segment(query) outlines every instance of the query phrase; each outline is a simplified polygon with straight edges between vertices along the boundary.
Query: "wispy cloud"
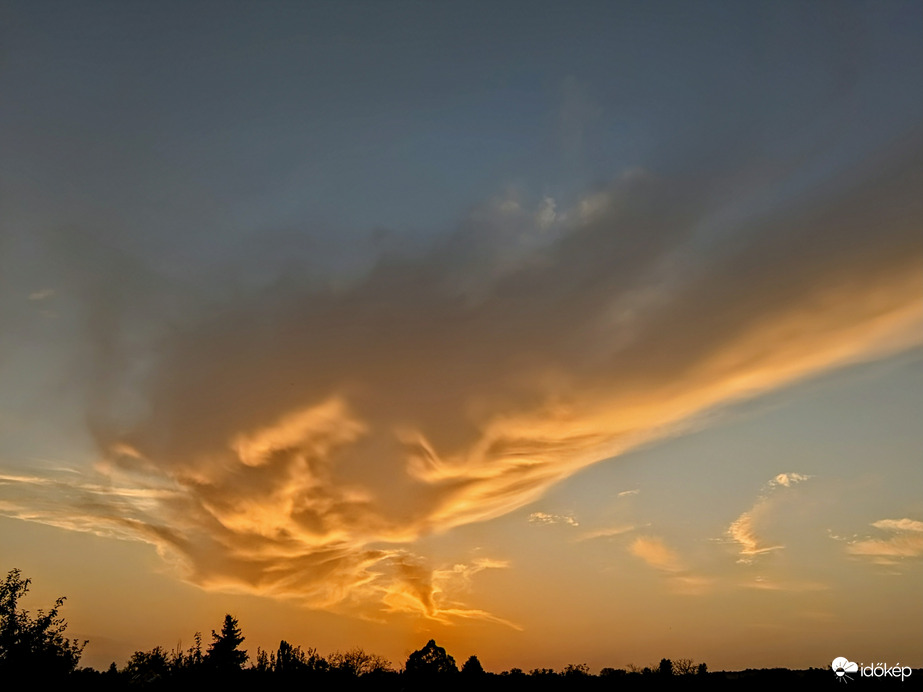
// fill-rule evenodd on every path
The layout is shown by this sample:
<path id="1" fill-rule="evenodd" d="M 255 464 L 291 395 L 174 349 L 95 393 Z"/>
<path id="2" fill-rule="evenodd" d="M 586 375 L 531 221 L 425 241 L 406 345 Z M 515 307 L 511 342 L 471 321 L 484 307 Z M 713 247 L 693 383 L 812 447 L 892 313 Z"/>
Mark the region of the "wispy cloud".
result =
<path id="1" fill-rule="evenodd" d="M 633 489 L 631 490 L 622 491 L 618 493 L 618 497 L 624 497 L 629 496 L 636 495 L 640 493 L 640 489 Z"/>
<path id="2" fill-rule="evenodd" d="M 738 563 L 745 564 L 751 564 L 756 556 L 785 548 L 780 544 L 773 544 L 767 545 L 757 531 L 757 524 L 765 522 L 772 511 L 779 497 L 774 491 L 780 488 L 790 488 L 795 485 L 811 478 L 811 476 L 799 473 L 790 472 L 778 474 L 767 483 L 765 491 L 750 510 L 744 512 L 728 526 L 726 534 L 730 540 L 739 545 L 739 556 Z"/>
<path id="3" fill-rule="evenodd" d="M 625 534 L 642 527 L 634 525 L 620 525 L 617 526 L 602 528 L 582 533 L 577 540 L 581 541 L 607 537 L 611 537 Z M 649 524 L 645 524 L 641 526 L 649 526 Z"/>
<path id="4" fill-rule="evenodd" d="M 884 519 L 871 523 L 875 528 L 895 534 L 887 538 L 867 538 L 850 542 L 847 546 L 847 553 L 868 558 L 880 564 L 896 564 L 900 559 L 923 557 L 923 522 L 907 518 L 900 519 Z"/>
<path id="5" fill-rule="evenodd" d="M 783 581 L 757 576 L 750 580 L 743 582 L 741 586 L 754 589 L 772 591 L 795 592 L 800 592 L 821 591 L 829 589 L 829 585 L 816 581 L 801 581 L 783 580 Z"/>
<path id="6" fill-rule="evenodd" d="M 751 562 L 753 556 L 781 549 L 783 545 L 765 545 L 754 529 L 754 520 L 752 512 L 748 511 L 740 515 L 729 527 L 727 532 L 732 541 L 740 544 L 740 558 L 737 562 L 746 563 Z"/>
<path id="7" fill-rule="evenodd" d="M 556 524 L 561 523 L 576 527 L 580 525 L 574 517 L 566 515 L 558 515 L 541 512 L 535 512 L 530 514 L 528 519 L 530 523 L 549 524 Z"/>
<path id="8" fill-rule="evenodd" d="M 506 561 L 481 558 L 466 564 L 457 564 L 448 569 L 430 570 L 418 559 L 406 555 L 397 561 L 399 577 L 386 585 L 382 600 L 389 613 L 406 613 L 420 615 L 450 625 L 456 618 L 485 620 L 519 630 L 519 625 L 483 610 L 465 607 L 458 597 L 470 591 L 472 577 L 485 569 L 503 569 L 510 566 Z"/>
<path id="9" fill-rule="evenodd" d="M 678 593 L 689 595 L 698 595 L 706 592 L 714 582 L 713 578 L 692 572 L 676 552 L 665 544 L 663 540 L 657 537 L 645 536 L 636 539 L 629 545 L 629 552 L 643 561 L 649 566 L 660 571 L 668 579 L 672 590 Z"/>
<path id="10" fill-rule="evenodd" d="M 672 572 L 678 572 L 684 569 L 684 565 L 677 554 L 671 549 L 666 546 L 662 539 L 654 537 L 639 537 L 630 544 L 629 550 L 632 554 L 641 559 L 650 566 L 663 571 Z"/>
<path id="11" fill-rule="evenodd" d="M 51 298 L 55 295 L 55 291 L 50 288 L 45 288 L 43 289 L 37 290 L 29 294 L 28 298 L 32 301 L 41 301 L 46 300 Z"/>

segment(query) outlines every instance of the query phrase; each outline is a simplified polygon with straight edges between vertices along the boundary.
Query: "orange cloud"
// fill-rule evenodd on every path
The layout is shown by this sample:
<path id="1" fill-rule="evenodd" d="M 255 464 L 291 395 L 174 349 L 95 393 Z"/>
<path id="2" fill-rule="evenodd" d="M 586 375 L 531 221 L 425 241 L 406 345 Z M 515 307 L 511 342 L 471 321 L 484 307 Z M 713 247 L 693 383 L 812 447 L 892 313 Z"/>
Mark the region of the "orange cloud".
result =
<path id="1" fill-rule="evenodd" d="M 465 606 L 413 546 L 423 536 L 498 517 L 529 504 L 578 470 L 690 425 L 698 415 L 828 369 L 921 343 L 919 213 L 907 204 L 918 198 L 919 152 L 913 150 L 863 179 L 862 197 L 848 191 L 816 208 L 787 208 L 744 225 L 735 243 L 717 244 L 701 230 L 723 210 L 709 202 L 708 181 L 628 176 L 567 209 L 547 201 L 534 211 L 513 200 L 496 200 L 474 211 L 455 235 L 415 259 L 382 259 L 365 277 L 344 288 L 327 289 L 293 278 L 256 295 L 237 300 L 190 314 L 143 353 L 112 358 L 117 336 L 103 331 L 118 319 L 93 321 L 107 377 L 94 382 L 89 416 L 102 459 L 91 482 L 16 479 L 0 483 L 0 511 L 10 516 L 149 541 L 181 565 L 186 578 L 207 588 L 235 589 L 298 600 L 314 607 L 416 613 L 428 618 L 496 617 Z M 650 565 L 681 576 L 680 560 L 657 539 L 638 538 L 630 550 Z M 728 530 L 746 556 L 768 551 L 755 534 L 752 509 Z M 140 385 L 128 366 L 121 381 L 116 364 L 143 361 L 147 378 Z M 122 410 L 119 386 L 142 398 L 144 406 Z M 888 205 L 910 210 L 902 219 L 880 219 Z M 774 481 L 784 487 L 803 478 L 781 473 Z"/>
<path id="2" fill-rule="evenodd" d="M 629 549 L 632 554 L 640 558 L 650 566 L 668 572 L 677 572 L 685 569 L 677 554 L 666 546 L 661 539 L 650 537 L 640 537 L 631 543 Z"/>
<path id="3" fill-rule="evenodd" d="M 738 563 L 745 564 L 752 564 L 754 556 L 782 549 L 784 545 L 766 545 L 758 534 L 756 527 L 758 523 L 765 523 L 777 505 L 783 488 L 787 488 L 810 479 L 811 476 L 799 473 L 779 473 L 767 483 L 765 491 L 750 510 L 744 512 L 735 520 L 731 523 L 726 532 L 728 538 L 740 546 Z"/>
<path id="4" fill-rule="evenodd" d="M 655 537 L 639 537 L 632 542 L 629 547 L 629 552 L 642 560 L 649 566 L 661 571 L 668 580 L 671 590 L 677 593 L 688 595 L 698 595 L 707 592 L 714 582 L 714 578 L 692 573 L 677 553 L 666 545 L 662 539 Z"/>
<path id="5" fill-rule="evenodd" d="M 741 546 L 740 553 L 741 557 L 739 562 L 750 563 L 753 556 L 781 549 L 782 545 L 765 546 L 755 531 L 753 513 L 744 511 L 728 528 L 728 534 L 730 538 Z"/>

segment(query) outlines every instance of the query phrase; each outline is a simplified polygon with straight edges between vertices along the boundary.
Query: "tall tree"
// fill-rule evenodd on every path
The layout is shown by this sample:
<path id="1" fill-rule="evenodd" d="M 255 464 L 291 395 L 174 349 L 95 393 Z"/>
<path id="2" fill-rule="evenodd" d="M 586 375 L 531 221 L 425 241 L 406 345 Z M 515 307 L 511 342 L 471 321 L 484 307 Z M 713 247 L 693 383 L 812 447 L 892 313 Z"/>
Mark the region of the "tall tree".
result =
<path id="1" fill-rule="evenodd" d="M 217 670 L 223 672 L 239 671 L 246 662 L 248 658 L 246 650 L 240 650 L 239 646 L 244 640 L 236 618 L 226 614 L 220 634 L 212 630 L 213 641 L 208 650 L 206 658 L 207 662 Z"/>

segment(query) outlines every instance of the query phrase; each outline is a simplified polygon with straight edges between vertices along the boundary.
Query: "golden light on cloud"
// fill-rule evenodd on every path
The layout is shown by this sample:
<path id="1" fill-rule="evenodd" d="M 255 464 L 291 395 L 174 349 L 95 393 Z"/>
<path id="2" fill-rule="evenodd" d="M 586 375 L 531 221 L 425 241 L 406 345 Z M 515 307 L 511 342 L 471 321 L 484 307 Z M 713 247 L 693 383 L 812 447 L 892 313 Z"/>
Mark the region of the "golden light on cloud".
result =
<path id="1" fill-rule="evenodd" d="M 629 549 L 632 554 L 641 559 L 650 566 L 668 572 L 677 572 L 683 570 L 684 566 L 678 555 L 664 544 L 662 539 L 654 537 L 639 537 L 631 543 Z"/>
<path id="2" fill-rule="evenodd" d="M 783 545 L 765 545 L 756 533 L 754 527 L 754 520 L 751 512 L 745 512 L 729 526 L 728 531 L 730 538 L 741 546 L 740 551 L 741 558 L 738 562 L 749 563 L 753 556 L 781 549 Z"/>
<path id="3" fill-rule="evenodd" d="M 628 550 L 631 554 L 640 559 L 648 566 L 661 572 L 669 585 L 670 590 L 675 593 L 689 596 L 700 595 L 708 592 L 715 581 L 713 577 L 694 573 L 676 551 L 666 545 L 662 538 L 650 536 L 643 536 L 637 538 L 629 544 Z"/>
<path id="4" fill-rule="evenodd" d="M 688 427 L 702 414 L 842 365 L 896 351 L 922 342 L 918 273 L 921 251 L 917 230 L 901 223 L 879 230 L 874 243 L 864 243 L 870 209 L 855 210 L 848 200 L 821 213 L 791 213 L 742 233 L 743 242 L 713 254 L 698 253 L 695 229 L 709 217 L 695 182 L 668 181 L 649 175 L 626 177 L 566 209 L 545 199 L 538 211 L 495 202 L 477 210 L 456 235 L 415 260 L 382 260 L 360 281 L 335 291 L 285 281 L 255 299 L 191 317 L 161 340 L 138 387 L 145 403 L 129 414 L 115 408 L 111 377 L 93 395 L 93 433 L 103 454 L 94 485 L 65 479 L 9 478 L 0 483 L 0 511 L 10 516 L 148 541 L 183 566 L 185 578 L 206 588 L 242 590 L 373 617 L 404 612 L 443 622 L 468 617 L 507 623 L 501 616 L 468 606 L 460 583 L 501 562 L 456 561 L 460 568 L 431 565 L 416 547 L 418 539 L 520 510 L 577 471 Z M 659 538 L 639 537 L 629 551 L 691 592 L 705 586 Z M 727 532 L 745 559 L 780 548 L 757 536 L 758 506 L 734 520 Z M 532 521 L 578 526 L 574 517 L 533 512 Z M 583 539 L 624 534 L 635 527 L 627 523 L 582 535 Z M 772 481 L 783 489 L 808 478 L 788 471 Z M 888 542 L 891 551 L 913 553 L 914 538 Z M 853 554 L 872 554 L 872 543 L 851 545 Z"/>
<path id="5" fill-rule="evenodd" d="M 741 564 L 751 564 L 756 556 L 785 548 L 781 544 L 767 545 L 758 533 L 757 526 L 770 518 L 780 498 L 779 493 L 799 483 L 809 480 L 812 476 L 795 472 L 784 472 L 776 475 L 766 485 L 766 492 L 761 496 L 750 510 L 744 512 L 730 524 L 726 532 L 730 540 L 739 546 L 739 558 L 737 562 Z"/>

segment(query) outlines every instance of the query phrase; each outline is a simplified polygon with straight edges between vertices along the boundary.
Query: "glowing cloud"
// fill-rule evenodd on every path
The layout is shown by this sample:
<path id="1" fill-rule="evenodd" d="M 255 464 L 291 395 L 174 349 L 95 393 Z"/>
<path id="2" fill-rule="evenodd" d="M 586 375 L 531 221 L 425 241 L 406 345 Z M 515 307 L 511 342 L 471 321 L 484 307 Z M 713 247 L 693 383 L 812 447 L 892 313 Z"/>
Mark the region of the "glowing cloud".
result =
<path id="1" fill-rule="evenodd" d="M 774 479 L 770 481 L 770 486 L 780 485 L 786 487 L 790 487 L 798 483 L 802 482 L 811 478 L 811 476 L 798 473 L 779 473 Z"/>
<path id="2" fill-rule="evenodd" d="M 738 518 L 731 523 L 726 532 L 731 541 L 737 543 L 740 547 L 738 563 L 743 564 L 749 564 L 753 562 L 754 556 L 782 549 L 784 545 L 765 545 L 756 530 L 756 524 L 767 517 L 772 511 L 777 501 L 778 495 L 773 493 L 780 488 L 789 488 L 796 484 L 809 480 L 811 476 L 799 473 L 780 473 L 770 480 L 766 486 L 766 492 L 762 495 L 751 509 L 742 513 Z"/>
<path id="3" fill-rule="evenodd" d="M 649 537 L 639 537 L 629 545 L 629 550 L 632 554 L 641 559 L 651 567 L 668 572 L 677 572 L 683 570 L 684 566 L 677 554 L 665 545 L 661 538 Z"/>
<path id="4" fill-rule="evenodd" d="M 577 539 L 581 541 L 599 538 L 606 538 L 621 535 L 635 530 L 640 527 L 633 525 L 625 525 L 621 526 L 616 526 L 598 529 L 584 533 Z M 643 525 L 647 526 L 648 524 Z"/>
<path id="5" fill-rule="evenodd" d="M 185 578 L 206 588 L 241 590 L 374 616 L 401 611 L 439 620 L 498 617 L 466 606 L 447 586 L 454 571 L 436 570 L 413 547 L 419 538 L 521 509 L 578 470 L 679 430 L 700 414 L 828 369 L 921 343 L 919 151 L 908 148 L 851 179 L 864 194 L 847 185 L 743 224 L 735 243 L 719 244 L 707 231 L 724 210 L 710 201 L 720 180 L 629 175 L 568 205 L 546 198 L 536 208 L 505 196 L 474 210 L 453 236 L 415 258 L 383 259 L 359 280 L 330 290 L 295 276 L 217 308 L 213 299 L 177 298 L 176 318 L 143 348 L 124 338 L 122 316 L 141 298 L 126 288 L 115 302 L 92 306 L 104 318 L 88 320 L 103 377 L 91 379 L 87 417 L 102 457 L 91 480 L 10 478 L 0 483 L 0 511 L 9 516 L 148 541 L 180 566 Z M 629 550 L 647 564 L 697 583 L 659 538 L 637 538 Z M 739 516 L 727 530 L 745 558 L 779 548 L 757 538 L 755 508 Z M 535 512 L 535 522 L 577 524 L 576 519 Z M 782 472 L 771 483 L 786 488 L 808 477 Z M 881 209 L 902 208 L 902 218 L 881 220 Z M 121 406 L 128 391 L 137 400 L 134 408 Z"/>
<path id="6" fill-rule="evenodd" d="M 571 516 L 549 514 L 543 512 L 535 512 L 529 515 L 529 523 L 552 524 L 563 523 L 574 527 L 579 526 L 578 520 Z"/>
<path id="7" fill-rule="evenodd" d="M 738 562 L 746 564 L 752 561 L 753 556 L 781 549 L 782 545 L 765 546 L 755 532 L 752 512 L 744 512 L 730 525 L 727 532 L 731 539 L 741 546 L 740 553 L 741 557 Z"/>
<path id="8" fill-rule="evenodd" d="M 714 582 L 713 578 L 692 573 L 677 553 L 666 545 L 661 538 L 647 536 L 637 538 L 630 544 L 628 549 L 631 554 L 639 558 L 649 566 L 662 572 L 671 590 L 677 593 L 688 595 L 699 595 L 707 592 Z"/>

